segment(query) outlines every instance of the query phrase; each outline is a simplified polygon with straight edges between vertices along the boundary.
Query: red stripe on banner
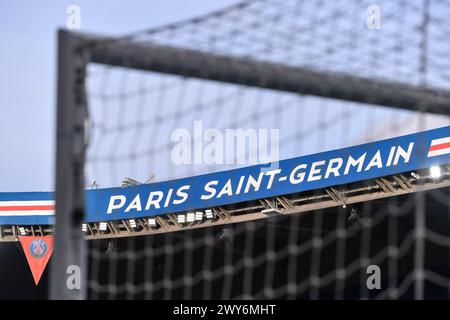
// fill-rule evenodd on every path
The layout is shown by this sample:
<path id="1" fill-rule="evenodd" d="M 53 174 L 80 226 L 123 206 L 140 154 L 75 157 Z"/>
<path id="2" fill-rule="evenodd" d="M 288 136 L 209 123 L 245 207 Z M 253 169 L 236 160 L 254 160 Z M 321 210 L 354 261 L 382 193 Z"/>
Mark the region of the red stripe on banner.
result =
<path id="1" fill-rule="evenodd" d="M 54 205 L 40 205 L 26 206 L 20 205 L 22 206 L 0 206 L 0 211 L 22 211 L 41 210 L 54 210 Z"/>
<path id="2" fill-rule="evenodd" d="M 432 151 L 448 148 L 450 148 L 450 142 L 446 143 L 444 143 L 430 146 L 430 150 L 428 151 Z"/>

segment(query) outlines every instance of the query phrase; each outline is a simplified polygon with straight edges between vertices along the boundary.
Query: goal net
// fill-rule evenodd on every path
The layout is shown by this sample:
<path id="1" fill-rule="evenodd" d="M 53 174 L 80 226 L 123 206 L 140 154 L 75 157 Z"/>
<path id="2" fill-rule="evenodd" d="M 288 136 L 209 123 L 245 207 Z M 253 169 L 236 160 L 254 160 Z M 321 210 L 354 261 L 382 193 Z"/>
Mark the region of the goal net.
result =
<path id="1" fill-rule="evenodd" d="M 116 38 L 76 34 L 72 65 L 75 71 L 62 75 L 72 82 L 74 111 L 66 115 L 87 123 L 82 142 L 73 138 L 75 154 L 68 155 L 76 169 L 57 170 L 56 251 L 64 236 L 58 224 L 58 193 L 72 192 L 73 209 L 84 203 L 81 190 L 100 191 L 106 188 L 127 188 L 272 162 L 394 137 L 449 125 L 450 63 L 446 55 L 450 28 L 446 21 L 450 8 L 448 2 L 414 1 L 340 1 L 263 0 L 243 2 L 204 16 Z M 75 234 L 88 240 L 83 240 L 87 295 L 91 299 L 355 299 L 450 298 L 449 170 L 443 165 L 438 180 L 431 180 L 427 171 L 344 185 L 301 193 L 298 199 L 290 196 L 273 198 L 151 217 L 78 223 Z M 293 204 L 303 209 L 291 214 L 274 214 L 259 220 L 232 218 L 242 213 L 289 207 Z M 352 203 L 345 202 L 353 194 L 362 196 Z M 415 189 L 427 183 L 434 183 L 431 188 Z M 211 218 L 211 224 L 196 223 L 200 221 Z M 334 205 L 317 204 L 334 200 Z M 58 157 L 65 149 L 58 145 Z"/>

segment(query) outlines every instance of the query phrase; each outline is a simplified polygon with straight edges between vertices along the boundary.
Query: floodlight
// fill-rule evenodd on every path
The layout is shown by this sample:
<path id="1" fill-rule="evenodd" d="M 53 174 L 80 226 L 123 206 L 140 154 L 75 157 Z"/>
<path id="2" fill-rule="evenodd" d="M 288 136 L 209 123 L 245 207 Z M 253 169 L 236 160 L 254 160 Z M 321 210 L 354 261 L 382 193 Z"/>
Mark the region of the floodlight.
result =
<path id="1" fill-rule="evenodd" d="M 156 221 L 156 219 L 154 218 L 149 218 L 148 220 L 148 224 L 153 227 L 156 227 L 157 226 Z"/>
<path id="2" fill-rule="evenodd" d="M 132 228 L 136 228 L 137 226 L 136 221 L 134 219 L 130 219 L 129 221 L 130 225 Z"/>
<path id="3" fill-rule="evenodd" d="M 432 166 L 430 169 L 430 174 L 432 178 L 437 178 L 441 177 L 441 170 L 439 166 Z"/>
<path id="4" fill-rule="evenodd" d="M 178 214 L 178 223 L 185 223 L 186 221 L 186 216 L 184 214 L 180 214 L 179 216 Z"/>
<path id="5" fill-rule="evenodd" d="M 199 211 L 195 212 L 195 220 L 198 221 L 202 221 L 203 217 L 203 212 Z"/>
<path id="6" fill-rule="evenodd" d="M 101 231 L 106 231 L 107 229 L 107 223 L 105 222 L 100 222 L 99 229 Z"/>
<path id="7" fill-rule="evenodd" d="M 212 219 L 214 218 L 214 214 L 212 210 L 211 209 L 207 209 L 206 211 L 205 209 L 206 218 L 208 219 Z"/>
<path id="8" fill-rule="evenodd" d="M 421 176 L 418 174 L 414 172 L 411 172 L 411 176 L 412 176 L 416 179 L 421 179 Z"/>
<path id="9" fill-rule="evenodd" d="M 138 181 L 128 177 L 125 177 L 122 182 L 122 188 L 134 186 L 142 184 Z"/>
<path id="10" fill-rule="evenodd" d="M 189 222 L 194 222 L 195 220 L 195 216 L 194 212 L 190 212 L 186 214 L 188 215 L 187 216 L 186 221 Z"/>

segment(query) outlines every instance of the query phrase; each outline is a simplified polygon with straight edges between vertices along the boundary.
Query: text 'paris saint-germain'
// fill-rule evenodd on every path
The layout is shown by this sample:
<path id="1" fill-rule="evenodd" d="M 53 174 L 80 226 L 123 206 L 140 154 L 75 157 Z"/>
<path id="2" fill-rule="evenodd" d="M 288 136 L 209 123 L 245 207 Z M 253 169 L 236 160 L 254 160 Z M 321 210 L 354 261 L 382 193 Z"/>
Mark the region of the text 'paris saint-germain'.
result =
<path id="1" fill-rule="evenodd" d="M 277 169 L 260 170 L 264 167 L 254 166 L 255 170 L 251 170 L 245 174 L 238 169 L 208 175 L 193 177 L 189 180 L 185 179 L 170 181 L 159 189 L 133 194 L 126 193 L 110 195 L 106 214 L 123 213 L 150 213 L 155 210 L 170 207 L 176 212 L 177 206 L 184 205 L 191 200 L 205 202 L 205 207 L 225 198 L 240 197 L 236 200 L 245 200 L 249 199 L 248 195 L 258 195 L 265 196 L 267 191 L 273 192 L 272 188 L 279 188 L 281 193 L 292 193 L 308 189 L 305 186 L 326 180 L 335 181 L 350 175 L 367 175 L 372 171 L 409 163 L 413 151 L 414 141 L 402 146 L 394 145 L 387 150 L 376 149 L 358 153 L 339 156 L 334 153 L 324 153 L 322 159 L 312 158 L 308 156 L 281 161 Z M 210 180 L 203 180 L 206 176 Z"/>

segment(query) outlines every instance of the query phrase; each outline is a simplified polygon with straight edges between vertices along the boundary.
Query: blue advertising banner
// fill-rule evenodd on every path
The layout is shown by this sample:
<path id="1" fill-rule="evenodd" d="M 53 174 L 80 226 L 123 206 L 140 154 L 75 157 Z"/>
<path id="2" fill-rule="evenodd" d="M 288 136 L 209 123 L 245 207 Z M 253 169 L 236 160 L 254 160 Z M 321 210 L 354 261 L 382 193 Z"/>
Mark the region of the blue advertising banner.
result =
<path id="1" fill-rule="evenodd" d="M 200 209 L 317 189 L 380 177 L 450 163 L 450 126 L 371 143 L 284 160 L 277 163 L 259 165 L 168 181 L 122 188 L 112 188 L 87 190 L 87 209 L 86 222 L 93 222 L 144 217 Z M 0 224 L 43 224 L 42 220 L 52 223 L 52 215 L 48 214 L 50 209 L 51 193 L 0 193 Z M 25 209 L 27 196 L 31 209 Z M 36 212 L 40 215 L 32 215 L 33 210 L 44 210 Z"/>

